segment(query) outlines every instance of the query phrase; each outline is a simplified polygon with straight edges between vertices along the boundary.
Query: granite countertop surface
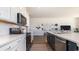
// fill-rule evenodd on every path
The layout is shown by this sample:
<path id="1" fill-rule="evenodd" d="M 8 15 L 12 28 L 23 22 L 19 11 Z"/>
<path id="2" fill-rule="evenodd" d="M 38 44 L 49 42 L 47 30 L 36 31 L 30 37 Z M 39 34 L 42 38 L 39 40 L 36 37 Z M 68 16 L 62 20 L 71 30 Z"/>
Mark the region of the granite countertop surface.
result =
<path id="1" fill-rule="evenodd" d="M 71 41 L 75 43 L 77 43 L 78 47 L 79 45 L 79 33 L 72 32 L 68 33 L 54 33 L 50 31 L 48 32 L 50 33 L 57 36 L 67 40 Z"/>
<path id="2" fill-rule="evenodd" d="M 19 39 L 20 38 L 24 37 L 26 35 L 24 34 L 14 34 L 10 35 L 0 35 L 0 47 L 1 47 L 9 43 Z"/>

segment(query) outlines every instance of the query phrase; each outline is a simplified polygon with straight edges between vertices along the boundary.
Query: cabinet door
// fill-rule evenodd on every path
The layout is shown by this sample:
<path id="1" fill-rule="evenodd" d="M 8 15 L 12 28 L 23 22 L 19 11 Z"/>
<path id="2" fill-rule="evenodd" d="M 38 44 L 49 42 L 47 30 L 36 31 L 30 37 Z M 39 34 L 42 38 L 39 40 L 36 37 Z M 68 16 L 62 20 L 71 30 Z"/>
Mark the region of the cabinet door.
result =
<path id="1" fill-rule="evenodd" d="M 50 45 L 53 50 L 55 50 L 55 36 L 49 33 L 48 32 L 47 39 L 49 45 Z"/>
<path id="2" fill-rule="evenodd" d="M 47 41 L 49 45 L 49 34 L 47 32 Z"/>
<path id="3" fill-rule="evenodd" d="M 19 9 L 19 7 L 11 7 L 11 16 L 10 17 L 12 22 L 18 23 L 17 22 L 17 13 L 20 12 Z"/>
<path id="4" fill-rule="evenodd" d="M 50 43 L 53 50 L 55 50 L 55 36 L 51 35 L 50 36 Z"/>
<path id="5" fill-rule="evenodd" d="M 0 18 L 6 20 L 10 21 L 10 7 L 0 7 Z"/>
<path id="6" fill-rule="evenodd" d="M 70 51 L 77 51 L 78 49 L 77 44 L 73 42 L 69 41 L 67 41 L 67 50 Z"/>

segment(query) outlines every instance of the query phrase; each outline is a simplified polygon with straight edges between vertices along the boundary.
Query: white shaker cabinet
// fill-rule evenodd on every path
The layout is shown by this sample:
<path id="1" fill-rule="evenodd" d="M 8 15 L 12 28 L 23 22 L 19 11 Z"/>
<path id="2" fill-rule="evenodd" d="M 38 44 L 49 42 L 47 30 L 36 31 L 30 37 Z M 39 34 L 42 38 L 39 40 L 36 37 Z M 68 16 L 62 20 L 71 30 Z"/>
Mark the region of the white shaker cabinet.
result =
<path id="1" fill-rule="evenodd" d="M 10 10 L 11 8 L 11 12 L 10 19 L 11 17 L 11 22 L 17 23 L 17 13 L 21 12 L 20 11 L 19 7 L 11 7 Z"/>
<path id="2" fill-rule="evenodd" d="M 0 19 L 6 20 L 12 22 L 17 23 L 17 13 L 22 13 L 26 18 L 26 8 L 24 7 L 0 7 Z"/>
<path id="3" fill-rule="evenodd" d="M 12 22 L 17 23 L 17 13 L 20 12 L 20 8 L 18 7 L 0 7 L 0 19 L 6 20 Z"/>
<path id="4" fill-rule="evenodd" d="M 26 18 L 26 8 L 22 7 L 11 7 L 11 18 L 12 22 L 18 23 L 17 22 L 17 13 L 22 13 Z"/>
<path id="5" fill-rule="evenodd" d="M 10 7 L 0 7 L 0 19 L 4 19 L 5 20 L 10 21 Z"/>

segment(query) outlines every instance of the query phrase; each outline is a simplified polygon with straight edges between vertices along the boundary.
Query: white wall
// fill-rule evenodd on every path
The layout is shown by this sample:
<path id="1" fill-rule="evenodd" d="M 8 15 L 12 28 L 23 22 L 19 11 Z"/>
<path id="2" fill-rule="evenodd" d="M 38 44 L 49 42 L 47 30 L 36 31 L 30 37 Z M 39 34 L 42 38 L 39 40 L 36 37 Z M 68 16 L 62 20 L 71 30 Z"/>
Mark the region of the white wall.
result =
<path id="1" fill-rule="evenodd" d="M 9 30 L 8 27 L 9 29 L 8 25 L 4 24 L 0 24 L 0 35 L 7 35 L 8 32 L 9 34 Z"/>
<path id="2" fill-rule="evenodd" d="M 27 29 L 29 33 L 30 25 L 30 18 L 29 14 L 27 10 L 27 9 L 26 7 L 26 12 L 27 24 Z"/>
<path id="3" fill-rule="evenodd" d="M 9 33 L 9 28 L 14 27 L 16 27 L 16 25 L 12 25 L 8 24 L 0 23 L 0 35 L 8 35 Z"/>
<path id="4" fill-rule="evenodd" d="M 65 18 L 31 18 L 31 22 L 30 20 L 31 24 L 31 25 L 35 25 L 44 24 L 56 24 L 56 23 L 60 25 L 66 25 L 64 24 L 68 25 L 68 24 L 72 26 L 73 27 L 75 27 L 74 23 L 75 25 L 75 19 L 71 17 L 70 19 L 69 17 L 67 18 L 63 17 Z"/>
<path id="5" fill-rule="evenodd" d="M 47 24 L 49 28 L 47 29 L 49 29 L 51 24 L 58 24 L 59 26 L 62 25 L 71 25 L 72 29 L 76 28 L 75 27 L 75 18 L 73 17 L 61 17 L 59 18 L 31 18 L 31 22 L 30 20 L 31 24 L 32 27 L 39 26 L 41 24 Z M 37 31 L 35 29 L 33 31 Z M 38 32 L 36 32 L 36 33 L 37 33 Z"/>

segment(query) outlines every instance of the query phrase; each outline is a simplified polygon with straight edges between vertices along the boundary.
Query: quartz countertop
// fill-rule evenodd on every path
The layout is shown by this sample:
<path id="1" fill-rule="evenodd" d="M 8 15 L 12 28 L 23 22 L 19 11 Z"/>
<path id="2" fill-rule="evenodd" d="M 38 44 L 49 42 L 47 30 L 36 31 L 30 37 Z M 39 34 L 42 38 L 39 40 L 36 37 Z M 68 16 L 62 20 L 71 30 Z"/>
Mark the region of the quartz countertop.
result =
<path id="1" fill-rule="evenodd" d="M 54 35 L 65 39 L 73 42 L 77 44 L 78 47 L 79 45 L 79 33 L 72 32 L 68 33 L 56 33 L 49 31 L 47 32 L 50 33 Z"/>
<path id="2" fill-rule="evenodd" d="M 17 40 L 22 37 L 25 37 L 27 35 L 23 34 L 14 34 L 10 35 L 0 35 L 0 47 L 1 47 L 13 41 Z"/>

